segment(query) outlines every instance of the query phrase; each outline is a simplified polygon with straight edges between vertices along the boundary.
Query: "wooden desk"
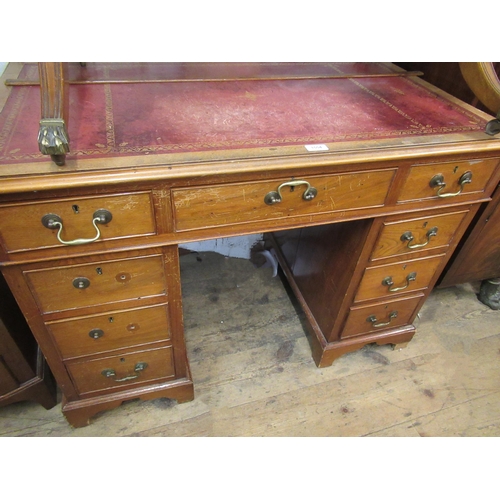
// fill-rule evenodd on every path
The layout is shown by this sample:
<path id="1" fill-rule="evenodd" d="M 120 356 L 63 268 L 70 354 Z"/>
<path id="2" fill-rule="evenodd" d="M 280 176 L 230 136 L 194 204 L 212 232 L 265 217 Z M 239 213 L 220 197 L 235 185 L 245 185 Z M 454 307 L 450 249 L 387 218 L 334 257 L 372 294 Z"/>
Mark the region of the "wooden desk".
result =
<path id="1" fill-rule="evenodd" d="M 118 64 L 74 69 L 105 75 L 130 75 L 139 70 L 167 75 L 171 83 L 117 83 L 69 85 L 70 147 L 65 166 L 58 166 L 38 152 L 39 90 L 34 86 L 14 87 L 0 117 L 0 225 L 2 270 L 63 392 L 63 411 L 72 426 L 86 425 L 93 414 L 133 398 L 169 397 L 185 402 L 194 396 L 184 340 L 178 243 L 264 232 L 275 247 L 284 271 L 307 316 L 313 357 L 319 367 L 330 365 L 337 357 L 370 343 L 402 345 L 410 341 L 415 332 L 413 320 L 481 203 L 488 200 L 499 179 L 500 141 L 483 133 L 489 116 L 461 102 L 388 64 L 327 63 L 314 65 L 156 65 L 144 68 Z M 36 67 L 26 65 L 21 78 L 36 79 Z"/>

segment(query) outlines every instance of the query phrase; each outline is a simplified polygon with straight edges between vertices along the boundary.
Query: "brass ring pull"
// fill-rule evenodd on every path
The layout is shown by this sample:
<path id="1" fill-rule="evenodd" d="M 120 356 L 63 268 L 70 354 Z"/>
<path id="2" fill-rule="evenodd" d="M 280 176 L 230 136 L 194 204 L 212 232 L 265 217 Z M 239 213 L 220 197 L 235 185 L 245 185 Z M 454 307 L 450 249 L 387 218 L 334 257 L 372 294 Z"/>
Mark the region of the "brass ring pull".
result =
<path id="1" fill-rule="evenodd" d="M 266 194 L 264 201 L 267 205 L 273 205 L 282 201 L 282 196 L 281 192 L 282 188 L 289 186 L 293 189 L 295 186 L 305 185 L 306 189 L 302 196 L 303 200 L 309 201 L 315 198 L 317 194 L 317 189 L 311 186 L 310 183 L 304 180 L 293 180 L 295 181 L 284 182 L 279 186 L 277 191 L 272 191 Z"/>
<path id="2" fill-rule="evenodd" d="M 410 243 L 415 239 L 410 230 L 402 234 L 400 240 L 404 242 L 408 242 L 407 245 L 407 249 L 415 249 L 424 247 L 429 244 L 430 238 L 437 235 L 438 228 L 433 226 L 426 234 L 427 239 L 424 243 L 414 244 Z"/>
<path id="3" fill-rule="evenodd" d="M 460 177 L 458 181 L 460 188 L 457 192 L 449 193 L 442 193 L 442 190 L 446 187 L 446 183 L 444 181 L 444 177 L 442 174 L 438 174 L 433 177 L 430 182 L 430 187 L 434 188 L 438 187 L 437 196 L 442 198 L 453 197 L 461 194 L 466 184 L 471 183 L 472 179 L 472 172 L 467 171 Z"/>
<path id="4" fill-rule="evenodd" d="M 123 382 L 135 379 L 139 377 L 141 371 L 145 370 L 147 368 L 148 364 L 144 362 L 136 363 L 134 370 L 137 374 L 127 376 L 119 379 L 114 379 L 115 382 Z M 112 369 L 104 369 L 101 373 L 104 377 L 109 378 L 116 377 L 116 372 Z"/>
<path id="5" fill-rule="evenodd" d="M 94 212 L 92 223 L 96 231 L 96 236 L 92 238 L 81 238 L 69 241 L 63 240 L 61 236 L 63 229 L 63 222 L 61 217 L 55 214 L 47 214 L 42 217 L 42 224 L 49 229 L 54 229 L 58 228 L 57 238 L 59 242 L 65 245 L 80 245 L 94 242 L 100 238 L 101 234 L 97 224 L 108 224 L 112 219 L 112 213 L 104 209 L 100 209 Z"/>
<path id="6" fill-rule="evenodd" d="M 406 277 L 406 283 L 404 286 L 393 288 L 391 287 L 395 284 L 394 283 L 391 276 L 387 277 L 382 281 L 382 285 L 390 287 L 388 289 L 389 292 L 397 292 L 403 290 L 405 290 L 409 286 L 411 281 L 415 281 L 416 279 L 417 273 L 415 272 L 411 272 L 413 273 L 409 273 Z"/>
<path id="7" fill-rule="evenodd" d="M 391 323 L 392 319 L 396 318 L 398 316 L 398 312 L 396 311 L 392 311 L 389 315 L 389 321 L 382 323 L 377 323 L 377 319 L 375 315 L 372 315 L 367 318 L 367 321 L 371 323 L 373 327 L 378 328 L 382 327 L 387 326 Z"/>

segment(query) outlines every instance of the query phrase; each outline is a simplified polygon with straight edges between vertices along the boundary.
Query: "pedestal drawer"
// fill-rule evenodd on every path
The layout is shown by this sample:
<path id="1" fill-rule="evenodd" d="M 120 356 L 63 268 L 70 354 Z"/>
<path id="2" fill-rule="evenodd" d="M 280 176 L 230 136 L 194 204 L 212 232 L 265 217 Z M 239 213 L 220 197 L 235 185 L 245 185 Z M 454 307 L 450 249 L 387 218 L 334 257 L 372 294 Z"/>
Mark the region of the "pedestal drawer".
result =
<path id="1" fill-rule="evenodd" d="M 396 169 L 386 169 L 368 172 L 354 172 L 335 175 L 306 177 L 297 179 L 285 178 L 268 181 L 220 185 L 205 187 L 196 187 L 173 189 L 172 193 L 176 231 L 180 231 L 286 218 L 379 206 L 383 206 Z"/>
<path id="2" fill-rule="evenodd" d="M 440 248 L 444 249 L 450 244 L 457 229 L 469 211 L 463 210 L 450 213 L 401 220 L 401 216 L 395 220 L 387 219 L 383 225 L 371 256 L 371 261 L 386 258 L 414 253 L 421 251 Z"/>
<path id="3" fill-rule="evenodd" d="M 342 338 L 346 338 L 369 333 L 395 328 L 409 324 L 413 319 L 416 314 L 420 302 L 424 295 L 423 294 L 402 299 L 382 302 L 365 306 L 351 307 L 349 315 L 342 334 Z"/>
<path id="4" fill-rule="evenodd" d="M 168 304 L 121 311 L 112 311 L 102 314 L 51 322 L 46 324 L 54 339 L 61 353 L 62 358 L 66 360 L 70 358 L 80 357 L 128 347 L 137 346 L 170 339 L 170 327 L 168 313 Z"/>
<path id="5" fill-rule="evenodd" d="M 434 198 L 447 198 L 468 195 L 475 193 L 482 194 L 492 174 L 498 163 L 499 159 L 488 159 L 484 160 L 473 160 L 425 165 L 419 165 L 412 167 L 399 197 L 399 202 L 404 202 Z"/>
<path id="6" fill-rule="evenodd" d="M 429 285 L 443 259 L 444 254 L 432 257 L 401 262 L 394 264 L 366 268 L 355 298 L 355 302 L 394 296 L 396 294 L 413 292 L 426 289 Z"/>
<path id="7" fill-rule="evenodd" d="M 175 372 L 172 347 L 164 347 L 156 349 L 140 351 L 118 356 L 112 356 L 78 362 L 73 362 L 66 365 L 80 395 L 109 390 L 117 390 L 146 382 L 150 383 L 155 380 L 161 381 L 175 377 Z"/>
<path id="8" fill-rule="evenodd" d="M 124 300 L 143 297 L 162 295 L 166 293 L 163 260 L 162 255 L 153 255 L 112 261 L 105 261 L 89 264 L 55 267 L 25 271 L 24 274 L 43 313 L 60 311 L 81 308 L 89 306 L 116 303 Z"/>
<path id="9" fill-rule="evenodd" d="M 133 237 L 156 233 L 156 226 L 150 192 L 128 194 L 74 198 L 13 204 L 0 207 L 0 231 L 2 243 L 7 253 L 43 248 L 66 246 L 57 238 L 58 232 L 62 241 L 69 243 L 80 239 L 91 240 L 96 237 L 98 229 L 100 233 L 98 241 Z M 94 225 L 93 221 L 97 213 L 102 216 L 102 209 L 110 213 L 106 218 L 102 218 Z M 49 226 L 60 219 L 61 229 L 59 225 Z"/>

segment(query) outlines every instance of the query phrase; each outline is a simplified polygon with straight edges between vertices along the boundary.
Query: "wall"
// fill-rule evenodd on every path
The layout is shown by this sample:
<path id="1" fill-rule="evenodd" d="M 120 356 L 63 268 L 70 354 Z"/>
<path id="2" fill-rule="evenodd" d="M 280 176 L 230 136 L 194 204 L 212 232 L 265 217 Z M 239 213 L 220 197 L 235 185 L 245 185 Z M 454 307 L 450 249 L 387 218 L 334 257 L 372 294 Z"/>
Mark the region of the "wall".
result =
<path id="1" fill-rule="evenodd" d="M 218 253 L 228 257 L 233 257 L 246 259 L 250 259 L 250 250 L 255 243 L 262 241 L 263 235 L 261 234 L 254 235 L 251 235 L 238 237 L 226 238 L 197 242 L 181 245 L 178 247 L 197 252 L 205 252 L 210 251 Z"/>

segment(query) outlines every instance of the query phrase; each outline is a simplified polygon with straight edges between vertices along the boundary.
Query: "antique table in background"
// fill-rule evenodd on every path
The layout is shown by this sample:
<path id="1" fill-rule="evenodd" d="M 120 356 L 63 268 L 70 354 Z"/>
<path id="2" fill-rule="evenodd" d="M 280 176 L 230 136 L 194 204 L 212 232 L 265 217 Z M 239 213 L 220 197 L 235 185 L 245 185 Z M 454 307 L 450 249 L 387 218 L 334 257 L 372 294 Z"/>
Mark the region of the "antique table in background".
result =
<path id="1" fill-rule="evenodd" d="M 265 233 L 306 315 L 313 358 L 319 367 L 329 366 L 337 357 L 371 343 L 405 345 L 415 334 L 414 319 L 482 202 L 488 201 L 500 178 L 500 140 L 483 132 L 491 117 L 388 63 L 234 64 L 93 64 L 69 66 L 66 122 L 67 154 L 53 159 L 38 151 L 40 100 L 37 65 L 26 64 L 18 78 L 25 83 L 13 87 L 0 117 L 0 265 L 3 273 L 63 393 L 62 411 L 73 426 L 86 425 L 92 415 L 133 398 L 170 397 L 182 402 L 193 398 L 193 386 L 184 339 L 178 244 L 215 238 Z"/>

